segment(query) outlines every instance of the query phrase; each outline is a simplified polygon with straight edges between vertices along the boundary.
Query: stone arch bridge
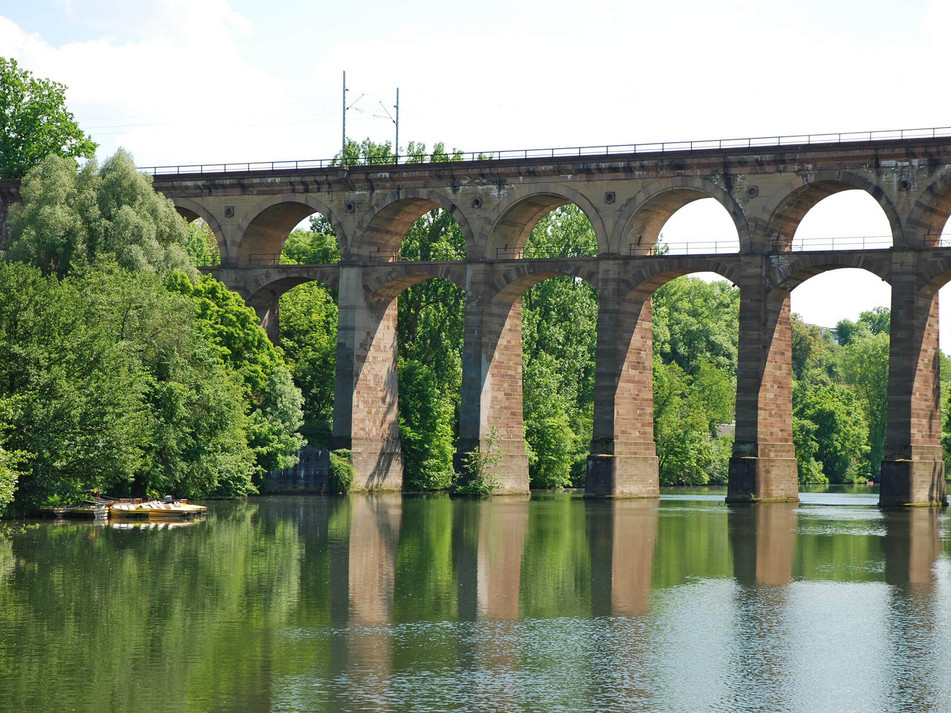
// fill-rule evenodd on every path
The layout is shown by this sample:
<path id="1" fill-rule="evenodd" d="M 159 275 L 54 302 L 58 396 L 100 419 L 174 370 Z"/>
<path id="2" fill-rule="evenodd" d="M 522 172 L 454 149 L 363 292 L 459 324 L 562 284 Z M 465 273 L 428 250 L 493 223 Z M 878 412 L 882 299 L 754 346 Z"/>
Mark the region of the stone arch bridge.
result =
<path id="1" fill-rule="evenodd" d="M 439 276 L 467 293 L 458 453 L 485 445 L 492 428 L 498 429 L 503 493 L 528 491 L 528 464 L 522 430 L 521 293 L 552 275 L 572 275 L 597 287 L 599 300 L 593 436 L 586 489 L 590 495 L 650 497 L 658 494 L 657 460 L 653 443 L 651 293 L 671 278 L 695 272 L 717 272 L 741 289 L 735 444 L 730 464 L 728 501 L 791 501 L 798 498 L 797 467 L 792 439 L 790 291 L 807 278 L 835 268 L 862 267 L 892 285 L 891 336 L 886 448 L 881 491 L 882 505 L 946 505 L 938 372 L 938 289 L 951 278 L 951 248 L 941 246 L 940 235 L 951 212 L 951 138 L 920 138 L 583 156 L 344 167 L 156 174 L 154 184 L 188 219 L 203 218 L 215 233 L 223 262 L 215 274 L 254 306 L 273 339 L 278 336 L 277 307 L 280 294 L 305 281 L 319 280 L 339 292 L 339 317 L 333 435 L 336 446 L 352 448 L 359 487 L 399 488 L 403 477 L 397 425 L 396 296 L 409 285 Z M 792 238 L 804 214 L 825 197 L 852 188 L 864 191 L 881 206 L 891 228 L 890 248 L 793 253 Z M 735 254 L 655 255 L 653 250 L 665 221 L 685 204 L 712 197 L 729 213 L 740 240 Z M 572 202 L 589 218 L 598 242 L 597 257 L 523 260 L 521 251 L 535 223 L 551 209 Z M 466 259 L 452 262 L 401 262 L 396 255 L 412 222 L 436 207 L 451 213 L 465 237 Z M 342 258 L 337 265 L 277 265 L 284 240 L 297 223 L 316 211 L 330 221 L 338 237 Z"/>

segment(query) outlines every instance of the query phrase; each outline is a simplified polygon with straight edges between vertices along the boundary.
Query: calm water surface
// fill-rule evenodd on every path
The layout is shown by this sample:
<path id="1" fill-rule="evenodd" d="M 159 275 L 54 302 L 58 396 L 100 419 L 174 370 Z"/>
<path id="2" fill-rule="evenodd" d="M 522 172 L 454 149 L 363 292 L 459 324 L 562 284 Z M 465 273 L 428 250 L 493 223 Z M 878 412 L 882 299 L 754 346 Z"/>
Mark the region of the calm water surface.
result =
<path id="1" fill-rule="evenodd" d="M 588 501 L 570 494 L 473 502 L 437 497 L 355 496 L 351 498 L 283 497 L 211 504 L 207 521 L 180 527 L 13 524 L 0 539 L 0 711 L 678 711 L 951 711 L 951 577 L 947 517 L 936 511 L 880 512 L 876 493 L 862 490 L 803 493 L 801 504 L 729 508 L 719 490 L 676 491 L 659 501 Z"/>

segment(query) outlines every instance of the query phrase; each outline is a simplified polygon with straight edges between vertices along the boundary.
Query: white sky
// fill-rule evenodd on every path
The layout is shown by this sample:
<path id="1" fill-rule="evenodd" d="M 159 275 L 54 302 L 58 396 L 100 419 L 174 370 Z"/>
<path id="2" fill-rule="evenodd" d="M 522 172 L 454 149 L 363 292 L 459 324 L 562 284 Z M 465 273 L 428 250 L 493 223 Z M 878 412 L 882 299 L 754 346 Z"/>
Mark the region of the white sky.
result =
<path id="1" fill-rule="evenodd" d="M 341 143 L 341 72 L 346 70 L 352 111 L 348 112 L 348 136 L 382 141 L 393 138 L 392 105 L 400 87 L 400 144 L 413 140 L 471 151 L 951 126 L 951 92 L 941 91 L 951 10 L 950 0 L 717 0 L 641 1 L 481 0 L 477 3 L 425 0 L 342 2 L 307 0 L 0 0 L 0 55 L 13 57 L 33 73 L 68 85 L 67 103 L 84 129 L 100 144 L 100 159 L 124 146 L 141 166 L 325 158 L 335 155 Z M 793 293 L 793 306 L 809 322 L 828 326 L 890 301 L 888 284 L 862 271 L 838 271 L 814 278 Z M 888 232 L 884 216 L 860 194 L 830 197 L 808 214 L 800 231 L 808 237 L 882 235 Z M 683 209 L 663 230 L 666 242 L 736 238 L 722 211 L 705 203 Z M 942 343 L 951 349 L 948 320 L 942 319 Z"/>

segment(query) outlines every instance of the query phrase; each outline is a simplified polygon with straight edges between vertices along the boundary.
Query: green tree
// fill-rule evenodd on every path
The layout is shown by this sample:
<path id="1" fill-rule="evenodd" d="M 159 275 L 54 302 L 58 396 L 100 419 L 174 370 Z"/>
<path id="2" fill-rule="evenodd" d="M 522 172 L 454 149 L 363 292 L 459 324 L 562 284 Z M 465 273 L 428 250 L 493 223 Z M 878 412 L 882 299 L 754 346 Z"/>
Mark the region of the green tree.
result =
<path id="1" fill-rule="evenodd" d="M 249 411 L 248 433 L 250 445 L 257 455 L 258 465 L 264 470 L 287 468 L 296 463 L 296 452 L 305 444 L 298 431 L 303 422 L 301 393 L 294 384 L 280 350 L 271 344 L 252 309 L 235 293 L 231 292 L 221 283 L 206 275 L 194 283 L 181 273 L 172 273 L 165 283 L 170 292 L 180 294 L 192 301 L 197 309 L 198 330 L 215 345 L 218 359 L 241 377 Z"/>
<path id="2" fill-rule="evenodd" d="M 218 348 L 201 326 L 195 304 L 180 295 L 166 290 L 159 276 L 121 270 L 113 265 L 90 271 L 73 280 L 92 307 L 115 348 L 133 356 L 140 382 L 139 402 L 146 420 L 146 432 L 138 446 L 144 457 L 127 489 L 138 495 L 159 496 L 171 493 L 196 497 L 212 494 L 239 495 L 256 492 L 252 479 L 256 472 L 255 455 L 249 445 L 250 427 L 241 377 L 219 358 Z"/>
<path id="3" fill-rule="evenodd" d="M 136 271 L 166 274 L 174 270 L 181 270 L 193 276 L 197 274 L 187 252 L 188 229 L 171 202 L 153 190 L 150 177 L 138 172 L 130 155 L 120 150 L 99 168 L 92 160 L 78 171 L 74 162 L 54 155 L 48 157 L 26 174 L 21 185 L 21 202 L 10 210 L 12 242 L 7 251 L 10 258 L 35 265 L 46 273 L 61 276 L 102 259 L 114 259 L 120 266 Z"/>
<path id="4" fill-rule="evenodd" d="M 654 385 L 654 427 L 660 482 L 669 485 L 701 485 L 709 483 L 726 483 L 731 437 L 717 435 L 717 428 L 732 411 L 732 395 L 735 390 L 728 377 L 713 367 L 704 366 L 696 377 L 691 377 L 676 362 L 667 364 L 655 356 L 653 369 Z"/>
<path id="5" fill-rule="evenodd" d="M 334 397 L 338 311 L 336 293 L 316 281 L 298 286 L 281 296 L 279 308 L 281 336 L 281 344 L 296 385 L 300 388 L 303 399 L 304 424 L 300 432 L 312 445 L 329 446 L 332 428 Z"/>
<path id="6" fill-rule="evenodd" d="M 301 230 L 295 230 L 291 232 L 284 244 L 280 261 L 285 264 L 334 264 L 340 261 L 340 253 L 337 238 L 329 223 L 321 217 L 311 221 L 311 229 L 307 231 Z"/>
<path id="7" fill-rule="evenodd" d="M 842 349 L 841 368 L 844 379 L 854 391 L 860 403 L 862 412 L 868 425 L 869 437 L 869 465 L 871 474 L 876 476 L 879 474 L 884 453 L 887 424 L 887 399 L 890 347 L 889 332 L 879 331 L 871 334 L 853 338 L 849 344 Z"/>
<path id="8" fill-rule="evenodd" d="M 5 449 L 21 453 L 23 473 L 17 485 L 17 501 L 27 506 L 80 498 L 88 489 L 107 490 L 131 480 L 144 461 L 142 444 L 147 425 L 146 413 L 139 397 L 144 387 L 131 350 L 115 346 L 94 308 L 75 285 L 43 277 L 37 270 L 21 264 L 0 264 L 0 422 L 9 427 L 3 435 Z"/>
<path id="9" fill-rule="evenodd" d="M 828 381 L 834 371 L 834 365 L 831 359 L 831 354 L 835 345 L 830 338 L 825 337 L 818 326 L 806 324 L 798 314 L 793 314 L 790 321 L 792 348 L 793 377 L 800 380 L 805 379 L 812 381 Z"/>
<path id="10" fill-rule="evenodd" d="M 598 294 L 595 288 L 582 280 L 569 276 L 548 278 L 525 292 L 522 297 L 523 411 L 526 438 L 530 459 L 530 476 L 533 487 L 553 488 L 584 484 L 585 464 L 592 434 L 594 379 Z M 531 258 L 596 255 L 598 251 L 596 236 L 586 216 L 576 205 L 566 205 L 554 209 L 539 220 L 526 243 L 525 256 Z"/>
<path id="11" fill-rule="evenodd" d="M 654 352 L 666 362 L 675 362 L 689 374 L 695 374 L 703 361 L 734 376 L 736 372 L 738 332 L 739 290 L 724 281 L 706 282 L 697 278 L 683 277 L 668 282 L 654 292 L 653 298 Z"/>
<path id="12" fill-rule="evenodd" d="M 822 471 L 822 464 L 816 461 L 815 457 L 819 447 L 817 438 L 818 426 L 811 421 L 793 416 L 793 441 L 797 458 L 798 478 L 800 483 L 823 484 L 828 483 L 828 479 Z"/>
<path id="13" fill-rule="evenodd" d="M 185 251 L 195 266 L 211 266 L 220 264 L 220 251 L 214 233 L 204 220 L 200 218 L 189 223 L 187 229 L 187 236 L 185 246 Z"/>
<path id="14" fill-rule="evenodd" d="M 66 86 L 49 80 L 34 77 L 32 73 L 19 67 L 16 60 L 0 57 L 0 179 L 21 179 L 28 170 L 42 162 L 47 156 L 54 155 L 67 159 L 91 158 L 98 146 L 80 129 L 73 116 L 66 108 L 65 97 Z"/>
<path id="15" fill-rule="evenodd" d="M 839 483 L 852 482 L 867 477 L 868 425 L 858 399 L 850 387 L 832 384 L 813 388 L 794 388 L 794 417 L 809 422 L 815 426 L 809 437 L 816 443 L 815 459 L 821 463 L 823 472 L 830 482 Z"/>

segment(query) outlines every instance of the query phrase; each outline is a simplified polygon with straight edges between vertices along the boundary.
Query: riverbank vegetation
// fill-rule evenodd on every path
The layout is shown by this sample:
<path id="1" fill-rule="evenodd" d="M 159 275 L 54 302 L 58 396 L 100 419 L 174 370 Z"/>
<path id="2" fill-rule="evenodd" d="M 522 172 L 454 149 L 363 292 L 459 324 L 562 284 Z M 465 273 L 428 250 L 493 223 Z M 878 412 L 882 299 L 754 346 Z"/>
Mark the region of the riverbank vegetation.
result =
<path id="1" fill-rule="evenodd" d="M 188 230 L 171 203 L 154 192 L 148 178 L 136 172 L 131 157 L 121 152 L 100 166 L 91 161 L 80 169 L 72 161 L 52 155 L 27 173 L 21 187 L 22 202 L 11 211 L 12 231 L 0 270 L 0 506 L 14 502 L 16 511 L 76 500 L 94 492 L 148 496 L 171 494 L 194 497 L 253 493 L 266 469 L 290 466 L 304 441 L 297 433 L 302 422 L 301 396 L 279 350 L 268 341 L 253 311 L 219 282 L 199 275 L 188 255 Z"/>

